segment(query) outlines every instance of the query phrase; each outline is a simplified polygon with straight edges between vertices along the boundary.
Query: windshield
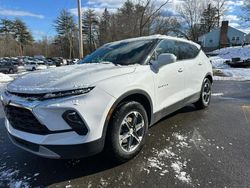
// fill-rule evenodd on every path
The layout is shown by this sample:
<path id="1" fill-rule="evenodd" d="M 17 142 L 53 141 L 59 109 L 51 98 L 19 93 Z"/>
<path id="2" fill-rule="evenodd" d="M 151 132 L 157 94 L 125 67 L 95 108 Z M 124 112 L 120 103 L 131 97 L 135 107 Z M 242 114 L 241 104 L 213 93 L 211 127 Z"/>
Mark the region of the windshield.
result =
<path id="1" fill-rule="evenodd" d="M 93 63 L 110 62 L 114 64 L 124 65 L 139 64 L 143 64 L 149 53 L 154 47 L 156 44 L 158 40 L 156 39 L 146 39 L 148 40 L 127 41 L 118 42 L 107 44 L 101 47 L 91 54 L 87 56 L 82 60 L 78 63 L 80 64 L 89 63 Z"/>

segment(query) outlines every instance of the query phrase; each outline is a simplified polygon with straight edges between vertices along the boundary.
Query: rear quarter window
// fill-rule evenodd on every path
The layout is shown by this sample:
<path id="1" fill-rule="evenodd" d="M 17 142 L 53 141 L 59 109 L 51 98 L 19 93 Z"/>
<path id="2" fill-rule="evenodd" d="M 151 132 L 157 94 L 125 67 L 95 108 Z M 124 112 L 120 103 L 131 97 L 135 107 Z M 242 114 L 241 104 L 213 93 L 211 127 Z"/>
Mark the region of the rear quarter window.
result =
<path id="1" fill-rule="evenodd" d="M 184 42 L 176 42 L 176 44 L 178 48 L 178 60 L 192 59 L 196 57 L 199 54 L 200 50 L 200 49 L 195 46 L 195 45 Z"/>

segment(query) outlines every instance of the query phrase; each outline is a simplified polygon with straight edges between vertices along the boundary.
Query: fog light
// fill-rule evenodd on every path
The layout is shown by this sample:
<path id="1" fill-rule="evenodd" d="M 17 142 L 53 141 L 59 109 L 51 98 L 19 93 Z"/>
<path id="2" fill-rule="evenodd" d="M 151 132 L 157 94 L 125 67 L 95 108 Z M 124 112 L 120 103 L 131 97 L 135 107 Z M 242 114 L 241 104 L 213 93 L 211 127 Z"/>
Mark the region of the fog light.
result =
<path id="1" fill-rule="evenodd" d="M 77 134 L 82 135 L 86 135 L 88 131 L 88 130 L 85 124 L 77 112 L 73 110 L 68 110 L 64 112 L 62 116 L 63 118 L 68 124 Z"/>

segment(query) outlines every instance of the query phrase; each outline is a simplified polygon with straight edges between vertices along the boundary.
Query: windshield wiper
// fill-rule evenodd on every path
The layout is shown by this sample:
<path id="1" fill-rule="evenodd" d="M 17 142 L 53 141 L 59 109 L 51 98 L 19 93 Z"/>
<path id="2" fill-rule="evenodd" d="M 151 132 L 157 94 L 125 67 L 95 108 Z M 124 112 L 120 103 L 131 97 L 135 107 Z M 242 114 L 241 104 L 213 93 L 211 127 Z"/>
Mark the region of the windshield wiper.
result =
<path id="1" fill-rule="evenodd" d="M 98 63 L 103 64 L 112 64 L 116 66 L 118 65 L 114 63 L 109 61 L 102 61 Z"/>

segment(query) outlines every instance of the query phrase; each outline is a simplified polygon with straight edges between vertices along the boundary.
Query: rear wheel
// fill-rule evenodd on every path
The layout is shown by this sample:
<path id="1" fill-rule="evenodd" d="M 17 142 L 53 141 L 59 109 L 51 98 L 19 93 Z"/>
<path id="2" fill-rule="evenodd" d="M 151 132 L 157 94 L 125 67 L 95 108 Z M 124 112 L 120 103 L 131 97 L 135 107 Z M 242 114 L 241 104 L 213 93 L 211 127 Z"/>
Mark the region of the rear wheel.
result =
<path id="1" fill-rule="evenodd" d="M 147 114 L 144 108 L 140 103 L 132 101 L 133 102 L 128 102 L 124 103 L 117 108 L 114 113 L 108 132 L 107 143 L 108 151 L 117 162 L 125 162 L 134 157 L 138 154 L 144 145 L 145 141 L 146 134 L 148 130 L 148 119 Z"/>
<path id="2" fill-rule="evenodd" d="M 212 84 L 211 81 L 207 78 L 205 78 L 203 82 L 201 91 L 200 95 L 200 99 L 194 104 L 198 109 L 203 109 L 208 107 L 210 103 L 211 99 L 211 92 L 212 94 L 211 89 Z"/>

